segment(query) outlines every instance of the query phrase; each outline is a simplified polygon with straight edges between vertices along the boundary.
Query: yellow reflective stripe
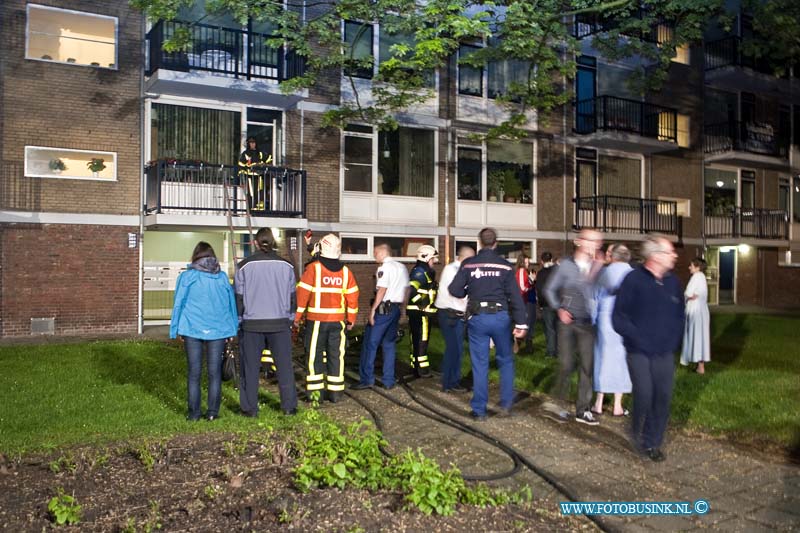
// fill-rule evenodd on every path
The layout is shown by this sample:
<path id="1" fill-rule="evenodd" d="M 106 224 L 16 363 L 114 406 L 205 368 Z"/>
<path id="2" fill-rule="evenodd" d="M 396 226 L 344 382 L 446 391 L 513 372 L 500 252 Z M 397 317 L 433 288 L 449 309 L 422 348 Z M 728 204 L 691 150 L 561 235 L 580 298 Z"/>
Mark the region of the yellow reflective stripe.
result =
<path id="1" fill-rule="evenodd" d="M 424 341 L 428 340 L 429 330 L 429 321 L 428 317 L 424 316 L 422 316 L 422 340 Z"/>
<path id="2" fill-rule="evenodd" d="M 327 390 L 334 392 L 342 391 L 346 389 L 344 384 L 332 384 L 328 383 L 327 388 Z"/>
<path id="3" fill-rule="evenodd" d="M 426 361 L 422 361 L 420 358 L 419 367 L 421 368 L 425 368 L 429 366 L 429 363 Z"/>
<path id="4" fill-rule="evenodd" d="M 305 388 L 309 391 L 322 390 L 324 390 L 325 386 L 324 383 L 320 382 L 321 383 L 308 383 Z"/>
<path id="5" fill-rule="evenodd" d="M 415 302 L 422 298 L 422 294 L 419 294 L 418 292 L 418 294 L 414 296 L 411 300 L 413 302 Z"/>
<path id="6" fill-rule="evenodd" d="M 313 327 L 311 339 L 309 344 L 308 357 L 308 371 L 309 375 L 314 375 L 314 362 L 318 337 L 320 323 L 315 321 Z"/>
<path id="7" fill-rule="evenodd" d="M 344 360 L 346 339 L 345 326 L 345 321 L 340 322 L 341 328 L 340 334 L 339 355 L 339 374 L 337 377 L 336 382 L 344 382 L 344 369 L 345 365 Z"/>
<path id="8" fill-rule="evenodd" d="M 299 283 L 298 281 L 297 287 L 303 288 L 309 290 L 309 291 L 313 291 L 314 287 L 304 282 L 300 281 Z"/>
<path id="9" fill-rule="evenodd" d="M 325 378 L 324 374 L 311 374 L 306 377 L 306 381 L 312 381 L 321 380 Z"/>
<path id="10" fill-rule="evenodd" d="M 325 314 L 342 313 L 345 311 L 345 307 L 335 308 L 315 308 L 317 307 L 311 308 L 307 308 L 309 312 Z"/>
<path id="11" fill-rule="evenodd" d="M 349 308 L 348 306 L 347 311 L 347 312 L 353 314 L 357 314 L 358 312 L 358 308 Z"/>
<path id="12" fill-rule="evenodd" d="M 322 293 L 343 293 L 342 289 L 337 288 L 321 287 L 316 287 L 313 292 Z"/>
<path id="13" fill-rule="evenodd" d="M 415 280 L 411 280 L 413 281 L 410 281 L 410 285 L 416 288 L 417 289 L 419 289 L 421 283 Z"/>
<path id="14" fill-rule="evenodd" d="M 319 289 L 321 286 L 321 266 L 320 262 L 315 262 L 315 288 Z M 320 307 L 321 303 L 321 295 L 319 291 L 315 291 L 315 307 Z"/>
<path id="15" fill-rule="evenodd" d="M 344 383 L 344 377 L 332 376 L 328 376 L 327 379 L 329 383 Z"/>
<path id="16" fill-rule="evenodd" d="M 406 308 L 406 310 L 420 310 L 418 306 L 414 305 L 408 305 Z"/>
<path id="17" fill-rule="evenodd" d="M 305 312 L 306 308 L 302 307 L 298 307 L 296 311 L 296 313 L 300 313 L 301 314 Z"/>
<path id="18" fill-rule="evenodd" d="M 345 290 L 344 293 L 347 294 L 351 294 L 359 291 L 359 288 L 356 286 L 353 287 Z"/>

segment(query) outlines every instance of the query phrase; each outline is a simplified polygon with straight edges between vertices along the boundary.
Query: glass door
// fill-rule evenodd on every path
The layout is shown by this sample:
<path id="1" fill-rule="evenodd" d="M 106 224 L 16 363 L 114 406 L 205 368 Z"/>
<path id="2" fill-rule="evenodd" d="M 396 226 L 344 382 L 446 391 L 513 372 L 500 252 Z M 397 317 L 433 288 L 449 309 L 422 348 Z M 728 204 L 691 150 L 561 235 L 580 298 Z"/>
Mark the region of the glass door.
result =
<path id="1" fill-rule="evenodd" d="M 719 248 L 715 247 L 709 247 L 705 258 L 707 262 L 706 274 L 708 290 L 708 301 L 709 305 L 719 305 Z"/>

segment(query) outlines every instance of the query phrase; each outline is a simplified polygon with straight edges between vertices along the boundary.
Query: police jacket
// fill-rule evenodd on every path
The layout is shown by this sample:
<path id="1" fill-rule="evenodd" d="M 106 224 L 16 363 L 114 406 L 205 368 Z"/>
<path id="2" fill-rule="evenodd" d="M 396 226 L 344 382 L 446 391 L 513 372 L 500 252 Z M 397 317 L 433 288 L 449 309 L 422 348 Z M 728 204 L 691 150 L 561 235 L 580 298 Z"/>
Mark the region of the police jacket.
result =
<path id="1" fill-rule="evenodd" d="M 470 305 L 478 305 L 482 302 L 498 304 L 508 309 L 515 326 L 522 329 L 527 329 L 526 310 L 514 274 L 514 266 L 502 257 L 492 248 L 483 248 L 477 255 L 466 260 L 462 264 L 452 283 L 448 287 L 449 293 L 458 298 L 469 297 Z"/>
<path id="2" fill-rule="evenodd" d="M 242 327 L 245 331 L 262 332 L 271 332 L 288 331 L 295 316 L 296 306 L 296 279 L 293 265 L 272 251 L 268 252 L 259 251 L 249 256 L 240 263 L 235 278 L 236 303 L 242 320 Z"/>
<path id="3" fill-rule="evenodd" d="M 410 292 L 406 310 L 419 311 L 430 313 L 435 313 L 434 301 L 436 297 L 437 287 L 435 280 L 435 271 L 429 266 L 427 262 L 417 261 L 411 271 L 409 276 L 410 282 Z"/>
<path id="4" fill-rule="evenodd" d="M 309 263 L 297 285 L 297 307 L 295 320 L 300 320 L 305 312 L 309 321 L 330 322 L 340 322 L 345 320 L 351 324 L 355 323 L 358 310 L 359 289 L 354 276 L 347 266 L 342 265 L 339 260 L 321 257 Z"/>

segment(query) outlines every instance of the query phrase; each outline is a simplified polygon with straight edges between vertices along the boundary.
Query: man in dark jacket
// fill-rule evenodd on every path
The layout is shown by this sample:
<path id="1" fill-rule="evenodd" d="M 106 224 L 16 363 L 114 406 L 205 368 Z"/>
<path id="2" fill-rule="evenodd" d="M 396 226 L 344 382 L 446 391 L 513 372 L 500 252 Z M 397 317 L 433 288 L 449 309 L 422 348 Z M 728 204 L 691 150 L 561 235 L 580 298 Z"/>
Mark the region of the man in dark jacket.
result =
<path id="1" fill-rule="evenodd" d="M 472 418 L 485 421 L 488 398 L 488 375 L 490 339 L 494 342 L 496 349 L 496 359 L 500 377 L 500 416 L 510 416 L 513 398 L 514 366 L 512 347 L 512 335 L 518 339 L 524 338 L 528 330 L 525 306 L 514 275 L 514 266 L 496 252 L 497 241 L 496 230 L 485 227 L 479 234 L 481 249 L 477 255 L 465 260 L 448 288 L 449 292 L 456 298 L 468 297 L 468 334 L 473 376 Z"/>
<path id="2" fill-rule="evenodd" d="M 246 186 L 249 196 L 251 209 L 259 211 L 265 210 L 269 204 L 269 200 L 267 194 L 265 179 L 263 175 L 264 167 L 272 161 L 272 155 L 265 157 L 264 153 L 258 149 L 255 137 L 250 136 L 247 140 L 247 147 L 241 154 L 238 162 L 240 185 Z"/>
<path id="3" fill-rule="evenodd" d="M 432 245 L 421 245 L 417 253 L 417 262 L 412 268 L 410 274 L 410 291 L 406 308 L 411 336 L 411 346 L 410 363 L 416 377 L 429 377 L 431 374 L 427 352 L 430 319 L 436 312 L 434 305 L 437 288 L 435 279 L 436 273 L 432 266 L 438 261 L 438 252 Z"/>
<path id="4" fill-rule="evenodd" d="M 293 266 L 274 252 L 275 240 L 270 228 L 262 228 L 255 234 L 255 241 L 259 250 L 239 263 L 235 277 L 235 291 L 238 310 L 242 323 L 242 350 L 240 390 L 240 409 L 245 416 L 257 417 L 258 411 L 258 385 L 261 354 L 268 343 L 277 368 L 281 405 L 284 414 L 296 414 L 297 400 L 291 354 L 291 330 L 296 308 L 296 279 Z"/>
<path id="5" fill-rule="evenodd" d="M 537 300 L 539 306 L 542 312 L 542 320 L 544 324 L 544 330 L 546 342 L 546 355 L 550 357 L 557 357 L 558 353 L 557 348 L 557 318 L 556 309 L 549 305 L 544 294 L 544 289 L 551 275 L 556 268 L 551 253 L 546 251 L 540 256 L 544 267 L 537 273 L 535 285 Z"/>
<path id="6" fill-rule="evenodd" d="M 677 256 L 672 243 L 663 236 L 647 235 L 642 247 L 642 254 L 645 259 L 644 265 L 627 275 L 618 290 L 612 318 L 613 328 L 622 336 L 627 353 L 627 361 L 633 388 L 632 436 L 636 446 L 652 460 L 657 462 L 665 460 L 661 447 L 669 416 L 674 376 L 674 352 L 679 349 L 684 327 L 684 299 L 680 283 L 672 272 Z"/>

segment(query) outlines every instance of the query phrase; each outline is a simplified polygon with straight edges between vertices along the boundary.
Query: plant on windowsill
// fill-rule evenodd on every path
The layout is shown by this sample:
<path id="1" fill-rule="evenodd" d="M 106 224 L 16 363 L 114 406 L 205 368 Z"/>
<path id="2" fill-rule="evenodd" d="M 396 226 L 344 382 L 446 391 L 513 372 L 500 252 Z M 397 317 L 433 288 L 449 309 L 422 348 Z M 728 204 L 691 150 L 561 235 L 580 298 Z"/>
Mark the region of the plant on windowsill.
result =
<path id="1" fill-rule="evenodd" d="M 522 186 L 513 169 L 506 169 L 504 172 L 504 190 L 506 194 L 505 201 L 509 203 L 517 203 L 519 198 L 522 193 Z"/>
<path id="2" fill-rule="evenodd" d="M 59 158 L 49 160 L 49 167 L 53 174 L 59 174 L 63 171 L 67 169 L 66 164 Z"/>
<path id="3" fill-rule="evenodd" d="M 505 175 L 503 170 L 494 170 L 488 173 L 487 184 L 489 197 L 489 201 L 495 202 L 496 201 L 502 201 L 504 194 Z"/>
<path id="4" fill-rule="evenodd" d="M 93 177 L 98 177 L 100 172 L 104 170 L 106 166 L 104 163 L 104 159 L 100 158 L 92 158 L 87 164 L 88 169 L 92 172 Z"/>

